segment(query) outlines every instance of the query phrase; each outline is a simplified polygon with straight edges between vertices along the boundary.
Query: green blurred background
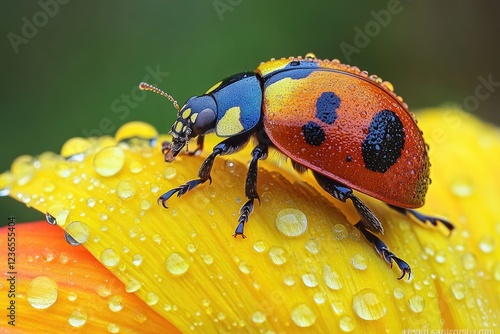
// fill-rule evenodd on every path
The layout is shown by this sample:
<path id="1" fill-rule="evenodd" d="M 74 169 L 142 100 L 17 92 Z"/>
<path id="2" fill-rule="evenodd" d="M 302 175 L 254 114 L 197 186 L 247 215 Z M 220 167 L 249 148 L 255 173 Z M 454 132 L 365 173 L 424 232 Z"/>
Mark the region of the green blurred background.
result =
<path id="1" fill-rule="evenodd" d="M 1 48 L 1 90 L 0 172 L 9 169 L 12 161 L 21 154 L 37 155 L 45 151 L 59 152 L 61 145 L 71 137 L 114 133 L 121 124 L 135 120 L 150 122 L 162 133 L 168 130 L 176 112 L 169 102 L 151 93 L 140 99 L 133 97 L 138 83 L 146 78 L 171 94 L 182 104 L 190 96 L 202 93 L 222 78 L 240 72 L 255 69 L 261 61 L 312 52 L 321 58 L 338 58 L 391 81 L 412 110 L 445 104 L 463 105 L 467 97 L 474 96 L 480 82 L 478 77 L 500 83 L 500 46 L 498 38 L 500 2 L 490 1 L 429 0 L 403 1 L 306 1 L 284 0 L 112 1 L 41 0 L 37 1 L 4 1 L 0 4 Z M 467 109 L 483 119 L 499 124 L 500 86 L 490 86 L 489 96 L 476 100 L 480 103 Z M 10 198 L 0 198 L 0 222 L 5 225 L 8 215 L 15 215 L 18 221 L 28 221 L 44 217 Z M 358 31 L 367 31 L 370 37 L 363 39 Z"/>

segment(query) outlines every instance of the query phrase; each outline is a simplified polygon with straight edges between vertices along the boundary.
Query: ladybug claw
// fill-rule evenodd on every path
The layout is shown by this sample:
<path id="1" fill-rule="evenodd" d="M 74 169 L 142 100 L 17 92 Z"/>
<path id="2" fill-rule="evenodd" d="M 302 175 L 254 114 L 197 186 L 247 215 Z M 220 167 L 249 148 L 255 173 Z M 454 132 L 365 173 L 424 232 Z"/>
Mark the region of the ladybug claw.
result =
<path id="1" fill-rule="evenodd" d="M 236 229 L 235 228 L 235 233 L 233 235 L 234 239 L 235 238 L 239 235 L 241 235 L 244 240 L 246 237 L 243 232 L 244 230 L 244 223 L 242 220 L 238 225 Z"/>

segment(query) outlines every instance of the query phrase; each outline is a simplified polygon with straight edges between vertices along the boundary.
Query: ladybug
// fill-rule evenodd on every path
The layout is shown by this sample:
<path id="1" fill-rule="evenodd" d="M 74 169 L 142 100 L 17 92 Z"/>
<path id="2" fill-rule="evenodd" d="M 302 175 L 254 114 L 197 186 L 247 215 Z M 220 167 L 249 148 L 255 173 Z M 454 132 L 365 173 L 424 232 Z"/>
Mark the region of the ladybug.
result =
<path id="1" fill-rule="evenodd" d="M 259 200 L 257 185 L 258 161 L 267 157 L 270 148 L 275 149 L 290 159 L 295 170 L 302 173 L 310 169 L 319 185 L 328 193 L 341 202 L 351 201 L 360 216 L 359 222 L 355 225 L 388 264 L 396 263 L 402 273 L 400 279 L 411 274 L 411 266 L 391 252 L 386 244 L 374 234 L 384 232 L 381 222 L 374 214 L 352 191 L 355 190 L 387 203 L 390 207 L 423 223 L 442 224 L 451 232 L 454 226 L 448 221 L 419 213 L 413 209 L 423 206 L 430 180 L 427 147 L 415 119 L 401 99 L 394 92 L 391 84 L 358 68 L 341 63 L 337 60 L 321 60 L 308 53 L 305 58 L 293 57 L 263 62 L 255 71 L 237 74 L 220 81 L 202 95 L 190 97 L 181 109 L 172 97 L 147 83 L 140 83 L 140 89 L 153 91 L 167 97 L 178 110 L 177 119 L 171 127 L 173 141 L 163 143 L 162 151 L 167 162 L 172 161 L 192 138 L 197 138 L 197 148 L 188 154 L 199 154 L 203 147 L 204 136 L 213 132 L 224 140 L 215 146 L 200 168 L 198 177 L 161 195 L 157 201 L 167 208 L 166 203 L 175 193 L 179 197 L 208 180 L 212 182 L 210 174 L 216 156 L 231 154 L 241 149 L 254 137 L 256 144 L 252 151 L 245 184 L 245 193 L 248 200 L 241 208 L 237 226 L 234 235 L 244 237 L 244 226 L 253 210 L 255 200 Z"/>

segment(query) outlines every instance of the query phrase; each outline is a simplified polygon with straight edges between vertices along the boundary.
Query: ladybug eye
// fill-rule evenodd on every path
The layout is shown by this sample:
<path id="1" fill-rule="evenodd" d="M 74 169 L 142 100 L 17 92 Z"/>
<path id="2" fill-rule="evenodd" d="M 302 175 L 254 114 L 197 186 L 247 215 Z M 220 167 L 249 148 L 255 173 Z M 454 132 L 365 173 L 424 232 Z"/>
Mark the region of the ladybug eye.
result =
<path id="1" fill-rule="evenodd" d="M 194 124 L 193 123 L 191 127 L 193 131 L 196 135 L 204 134 L 215 127 L 216 119 L 216 114 L 214 110 L 209 108 L 208 108 L 201 110 L 197 115 Z"/>

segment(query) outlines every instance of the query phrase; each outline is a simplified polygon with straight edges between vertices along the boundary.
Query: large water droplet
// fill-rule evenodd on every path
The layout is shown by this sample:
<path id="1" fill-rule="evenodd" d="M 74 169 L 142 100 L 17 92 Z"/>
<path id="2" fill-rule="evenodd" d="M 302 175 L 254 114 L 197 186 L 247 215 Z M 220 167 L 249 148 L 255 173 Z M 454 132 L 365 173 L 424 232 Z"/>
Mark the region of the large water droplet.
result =
<path id="1" fill-rule="evenodd" d="M 404 289 L 399 288 L 395 288 L 393 292 L 395 298 L 400 299 L 402 299 L 403 298 L 405 294 L 403 290 Z"/>
<path id="2" fill-rule="evenodd" d="M 152 306 L 156 305 L 158 302 L 159 298 L 157 294 L 153 292 L 148 292 L 145 298 L 147 305 Z"/>
<path id="3" fill-rule="evenodd" d="M 109 177 L 114 175 L 118 173 L 123 167 L 125 160 L 125 154 L 122 148 L 118 147 L 105 147 L 95 154 L 93 162 L 93 166 L 95 171 L 100 175 L 105 177 Z"/>
<path id="4" fill-rule="evenodd" d="M 32 178 L 35 172 L 34 161 L 34 157 L 27 155 L 22 155 L 14 160 L 11 166 L 11 171 L 12 175 L 16 178 L 18 185 L 24 185 L 28 183 Z"/>
<path id="5" fill-rule="evenodd" d="M 245 274 L 249 274 L 252 270 L 252 266 L 246 261 L 243 260 L 238 263 L 238 267 L 241 272 Z"/>
<path id="6" fill-rule="evenodd" d="M 129 278 L 125 285 L 125 289 L 127 293 L 132 293 L 138 291 L 141 287 L 142 286 L 141 283 L 134 278 Z"/>
<path id="7" fill-rule="evenodd" d="M 49 213 L 47 211 L 46 216 L 46 221 L 51 225 L 56 225 L 57 223 L 56 218 Z"/>
<path id="8" fill-rule="evenodd" d="M 359 270 L 366 270 L 368 266 L 368 260 L 361 254 L 357 253 L 351 258 L 351 262 L 354 268 L 358 269 Z"/>
<path id="9" fill-rule="evenodd" d="M 306 285 L 308 287 L 316 287 L 318 284 L 318 282 L 315 274 L 313 273 L 306 273 L 302 275 L 302 280 L 305 286 Z"/>
<path id="10" fill-rule="evenodd" d="M 277 265 L 282 265 L 287 262 L 284 249 L 278 246 L 275 246 L 271 247 L 268 253 L 269 256 L 272 262 Z"/>
<path id="11" fill-rule="evenodd" d="M 465 253 L 462 257 L 462 263 L 465 269 L 470 270 L 474 269 L 476 265 L 476 258 L 474 254 L 470 253 Z"/>
<path id="12" fill-rule="evenodd" d="M 91 149 L 92 145 L 91 141 L 84 138 L 76 137 L 70 139 L 64 143 L 61 149 L 61 156 L 65 159 L 69 161 L 75 161 L 79 162 L 83 161 L 87 152 Z"/>
<path id="13" fill-rule="evenodd" d="M 112 267 L 116 266 L 119 262 L 120 260 L 120 256 L 114 249 L 110 248 L 103 250 L 100 255 L 100 259 L 101 263 L 105 265 L 105 266 Z"/>
<path id="14" fill-rule="evenodd" d="M 348 235 L 346 227 L 342 224 L 338 223 L 333 226 L 333 233 L 336 240 L 343 240 Z"/>
<path id="15" fill-rule="evenodd" d="M 451 284 L 451 290 L 455 298 L 455 299 L 460 300 L 464 299 L 466 294 L 466 286 L 463 282 L 459 281 L 456 281 Z"/>
<path id="16" fill-rule="evenodd" d="M 283 234 L 290 237 L 295 237 L 300 235 L 304 233 L 307 229 L 307 218 L 303 212 L 299 210 L 291 208 L 286 208 L 278 212 L 275 222 L 277 229 Z"/>
<path id="17" fill-rule="evenodd" d="M 73 327 L 77 328 L 81 327 L 86 323 L 87 319 L 87 315 L 83 310 L 79 309 L 77 309 L 71 313 L 68 319 L 69 324 Z"/>
<path id="18" fill-rule="evenodd" d="M 123 308 L 123 297 L 118 295 L 117 295 L 110 297 L 108 300 L 108 305 L 111 311 L 116 312 L 118 312 L 122 310 Z"/>
<path id="19" fill-rule="evenodd" d="M 416 295 L 418 294 L 411 296 L 408 301 L 409 308 L 413 311 L 413 312 L 418 313 L 422 312 L 425 306 L 425 299 L 420 295 Z"/>
<path id="20" fill-rule="evenodd" d="M 189 264 L 187 256 L 181 253 L 174 252 L 167 257 L 165 262 L 165 266 L 167 270 L 167 271 L 176 276 L 179 276 L 184 274 L 189 268 Z"/>
<path id="21" fill-rule="evenodd" d="M 115 135 L 115 139 L 117 142 L 126 143 L 133 146 L 144 143 L 151 147 L 155 146 L 158 133 L 156 129 L 151 125 L 147 123 L 138 121 L 133 121 L 135 122 L 130 122 L 123 125 L 119 128 Z"/>
<path id="22" fill-rule="evenodd" d="M 261 253 L 265 251 L 266 250 L 266 246 L 264 242 L 262 241 L 258 241 L 254 243 L 253 247 L 256 252 Z"/>
<path id="23" fill-rule="evenodd" d="M 368 320 L 376 320 L 381 318 L 387 313 L 387 309 L 381 298 L 380 298 L 375 290 L 368 288 L 362 290 L 353 296 L 352 306 L 354 311 L 361 319 Z"/>
<path id="24" fill-rule="evenodd" d="M 52 279 L 44 276 L 40 276 L 35 278 L 30 282 L 26 292 L 26 297 L 29 303 L 33 308 L 38 309 L 46 309 L 53 305 L 56 301 L 58 296 L 58 288 L 57 283 Z"/>
<path id="25" fill-rule="evenodd" d="M 66 241 L 74 246 L 84 243 L 88 240 L 89 236 L 89 229 L 88 225 L 82 222 L 77 221 L 73 221 L 66 227 L 65 232 Z"/>
<path id="26" fill-rule="evenodd" d="M 306 250 L 308 250 L 311 254 L 316 255 L 319 253 L 319 246 L 317 242 L 313 240 L 308 240 L 307 242 L 306 240 L 305 246 Z"/>
<path id="27" fill-rule="evenodd" d="M 290 315 L 292 320 L 297 326 L 302 327 L 309 327 L 313 325 L 315 323 L 316 319 L 316 315 L 314 312 L 308 305 L 304 304 L 299 304 L 292 309 Z"/>
<path id="28" fill-rule="evenodd" d="M 134 256 L 132 258 L 132 263 L 136 266 L 142 265 L 141 264 L 143 260 L 143 256 L 140 254 L 134 254 Z"/>
<path id="29" fill-rule="evenodd" d="M 333 290 L 337 290 L 341 288 L 342 284 L 340 280 L 340 275 L 335 271 L 333 271 L 329 265 L 325 264 L 323 267 L 323 271 L 322 273 L 324 282 L 329 288 Z"/>
<path id="30" fill-rule="evenodd" d="M 266 315 L 263 313 L 259 311 L 257 311 L 253 313 L 251 318 L 253 322 L 257 324 L 261 324 L 265 322 L 266 320 Z"/>

